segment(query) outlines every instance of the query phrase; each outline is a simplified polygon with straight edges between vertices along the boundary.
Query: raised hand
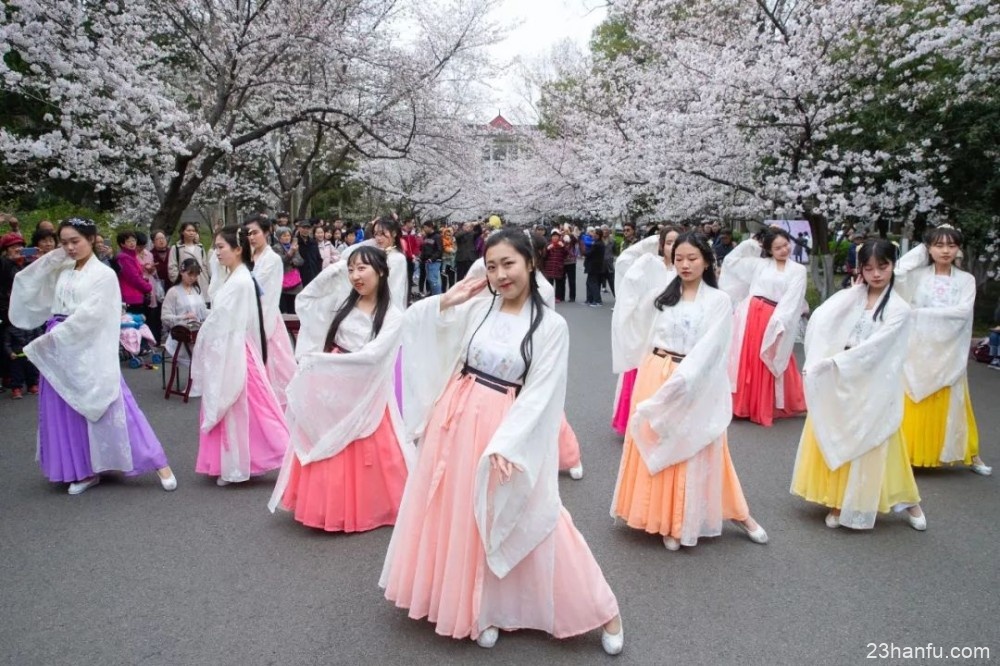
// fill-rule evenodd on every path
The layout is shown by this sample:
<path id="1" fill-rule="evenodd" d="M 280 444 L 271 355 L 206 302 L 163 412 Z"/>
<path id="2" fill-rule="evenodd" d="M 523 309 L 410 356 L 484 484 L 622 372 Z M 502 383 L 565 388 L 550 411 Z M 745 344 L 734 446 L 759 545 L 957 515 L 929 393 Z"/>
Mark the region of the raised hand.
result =
<path id="1" fill-rule="evenodd" d="M 481 292 L 487 285 L 487 278 L 479 278 L 477 279 L 465 279 L 457 283 L 442 296 L 440 302 L 440 308 L 443 310 L 466 302 Z"/>

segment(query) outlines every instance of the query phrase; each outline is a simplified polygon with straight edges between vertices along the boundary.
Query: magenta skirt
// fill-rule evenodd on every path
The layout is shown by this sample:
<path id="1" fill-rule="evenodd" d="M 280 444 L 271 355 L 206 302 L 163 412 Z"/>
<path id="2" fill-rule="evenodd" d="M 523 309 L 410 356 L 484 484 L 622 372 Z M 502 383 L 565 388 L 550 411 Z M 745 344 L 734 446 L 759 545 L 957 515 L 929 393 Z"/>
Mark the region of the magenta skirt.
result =
<path id="1" fill-rule="evenodd" d="M 633 369 L 624 373 L 622 377 L 622 385 L 612 422 L 613 429 L 619 434 L 624 436 L 626 433 L 630 411 L 631 399 L 638 370 Z"/>

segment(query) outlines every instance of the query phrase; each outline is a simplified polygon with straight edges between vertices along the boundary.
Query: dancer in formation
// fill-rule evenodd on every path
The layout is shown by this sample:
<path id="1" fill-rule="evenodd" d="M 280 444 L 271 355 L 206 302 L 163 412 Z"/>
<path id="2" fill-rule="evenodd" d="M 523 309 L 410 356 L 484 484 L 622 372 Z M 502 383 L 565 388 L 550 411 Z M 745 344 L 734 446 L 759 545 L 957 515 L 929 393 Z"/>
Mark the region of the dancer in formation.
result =
<path id="1" fill-rule="evenodd" d="M 677 273 L 661 291 L 664 276 L 651 284 L 641 264 L 634 265 L 622 281 L 616 311 L 622 307 L 625 315 L 619 324 L 627 352 L 625 362 L 638 367 L 630 415 L 611 512 L 630 527 L 661 535 L 666 549 L 676 551 L 682 546 L 695 546 L 700 538 L 721 535 L 723 520 L 730 520 L 757 543 L 767 543 L 767 533 L 751 516 L 728 451 L 727 432 L 732 416 L 726 365 L 732 336 L 732 304 L 727 295 L 716 288 L 713 251 L 704 235 L 694 232 L 679 235 L 672 249 L 672 263 Z"/>
<path id="2" fill-rule="evenodd" d="M 443 296 L 425 299 L 406 311 L 403 346 L 423 352 L 406 356 L 405 411 L 408 433 L 420 437 L 419 459 L 408 481 L 380 581 L 387 597 L 415 619 L 427 617 L 442 636 L 475 638 L 482 647 L 493 647 L 499 630 L 538 629 L 561 639 L 603 627 L 602 645 L 610 654 L 620 653 L 624 639 L 616 600 L 590 550 L 558 498 L 557 441 L 565 394 L 569 337 L 565 321 L 543 303 L 536 281 L 534 256 L 529 240 L 518 231 L 502 231 L 488 238 L 485 255 L 488 280 L 464 280 Z M 490 301 L 473 297 L 488 285 L 495 295 Z"/>
<path id="3" fill-rule="evenodd" d="M 116 274 L 93 254 L 98 230 L 93 221 L 74 217 L 59 225 L 58 236 L 62 247 L 43 256 L 16 275 L 11 296 L 9 316 L 13 325 L 26 330 L 44 325 L 47 332 L 24 347 L 23 353 L 41 372 L 39 412 L 38 460 L 45 476 L 52 482 L 69 483 L 69 494 L 76 495 L 99 483 L 101 472 L 119 471 L 132 476 L 156 470 L 164 490 L 175 490 L 177 483 L 160 443 L 125 382 L 120 370 L 118 351 L 122 299 Z"/>
<path id="4" fill-rule="evenodd" d="M 906 512 L 913 529 L 926 530 L 926 519 L 920 507 L 919 493 L 907 457 L 901 430 L 903 414 L 903 368 L 910 325 L 910 308 L 893 289 L 893 269 L 896 257 L 895 247 L 886 240 L 867 240 L 858 252 L 861 283 L 834 294 L 813 312 L 805 335 L 805 387 L 809 413 L 800 439 L 791 488 L 793 494 L 831 509 L 825 520 L 828 527 L 873 528 L 877 513 Z"/>
<path id="5" fill-rule="evenodd" d="M 388 286 L 391 304 L 401 312 L 406 310 L 409 302 L 410 292 L 410 282 L 408 277 L 406 257 L 401 248 L 401 241 L 402 231 L 399 223 L 391 217 L 384 217 L 377 220 L 372 228 L 375 242 L 379 248 L 386 252 L 389 273 Z M 402 357 L 403 351 L 401 347 L 397 347 L 394 368 L 394 380 L 395 394 L 398 408 L 402 409 L 403 380 L 402 375 Z"/>
<path id="6" fill-rule="evenodd" d="M 211 283 L 212 307 L 198 334 L 191 371 L 193 380 L 191 396 L 201 396 L 200 433 L 196 472 L 216 477 L 219 486 L 242 481 L 280 467 L 289 441 L 288 429 L 266 372 L 267 348 L 263 310 L 257 285 L 250 271 L 251 248 L 246 229 L 238 226 L 228 226 L 219 231 L 215 239 L 215 252 L 223 275 Z"/>
<path id="7" fill-rule="evenodd" d="M 727 255 L 722 267 L 720 286 L 738 304 L 729 370 L 733 393 L 733 415 L 770 427 L 774 419 L 794 416 L 805 411 L 802 379 L 792 353 L 803 308 L 807 281 L 807 271 L 805 267 L 790 260 L 791 236 L 783 230 L 771 228 L 765 231 L 761 243 L 752 238 L 743 242 Z"/>
<path id="8" fill-rule="evenodd" d="M 579 441 L 564 412 L 559 432 L 559 446 L 558 469 L 567 472 L 573 480 L 581 480 L 584 473 Z M 547 307 L 554 310 L 556 301 L 554 287 L 548 280 L 543 277 L 540 271 L 535 270 L 536 283 L 540 296 Z M 471 281 L 485 279 L 487 275 L 484 258 L 478 258 L 471 266 L 467 272 L 466 279 Z M 541 265 L 537 243 L 532 236 L 535 253 L 535 265 Z M 474 298 L 486 298 L 490 295 L 483 289 Z"/>
<path id="9" fill-rule="evenodd" d="M 947 224 L 928 231 L 924 242 L 902 257 L 896 267 L 895 289 L 911 304 L 911 329 L 904 371 L 906 394 L 904 403 L 903 432 L 910 462 L 914 467 L 935 467 L 952 464 L 969 464 L 975 473 L 988 477 L 993 471 L 979 456 L 979 437 L 967 382 L 968 342 L 972 335 L 973 310 L 976 293 L 975 277 L 954 265 L 962 243 L 961 234 Z"/>
<path id="10" fill-rule="evenodd" d="M 296 298 L 296 310 L 302 323 L 297 344 L 299 369 L 289 386 L 289 407 L 286 413 L 292 440 L 268 508 L 273 512 L 277 506 L 293 512 L 296 520 L 308 526 L 331 531 L 358 532 L 394 524 L 406 481 L 408 464 L 415 456 L 411 446 L 404 443 L 402 422 L 394 397 L 393 370 L 400 339 L 403 313 L 390 302 L 389 283 L 390 270 L 385 251 L 366 245 L 351 253 L 347 265 L 340 261 L 323 270 Z"/>
<path id="11" fill-rule="evenodd" d="M 261 292 L 260 299 L 262 308 L 267 352 L 266 372 L 280 407 L 284 410 L 287 404 L 286 388 L 296 370 L 296 363 L 290 337 L 279 306 L 281 297 L 284 268 L 282 260 L 268 243 L 271 226 L 267 219 L 254 216 L 243 225 L 252 250 L 251 263 L 252 276 Z"/>
<path id="12" fill-rule="evenodd" d="M 672 247 L 681 230 L 672 226 L 665 226 L 658 235 L 652 236 L 631 245 L 623 251 L 616 261 L 614 274 L 616 299 L 620 299 L 621 285 L 634 264 L 640 263 L 639 275 L 633 278 L 645 280 L 648 290 L 663 290 L 675 275 L 672 263 Z M 638 369 L 627 364 L 625 358 L 640 358 L 645 351 L 645 338 L 632 341 L 632 345 L 638 345 L 638 349 L 626 350 L 627 342 L 621 334 L 625 329 L 621 322 L 627 309 L 616 307 L 612 314 L 612 359 L 613 369 L 619 376 L 614 405 L 612 428 L 621 435 L 625 435 L 631 406 L 631 398 Z"/>

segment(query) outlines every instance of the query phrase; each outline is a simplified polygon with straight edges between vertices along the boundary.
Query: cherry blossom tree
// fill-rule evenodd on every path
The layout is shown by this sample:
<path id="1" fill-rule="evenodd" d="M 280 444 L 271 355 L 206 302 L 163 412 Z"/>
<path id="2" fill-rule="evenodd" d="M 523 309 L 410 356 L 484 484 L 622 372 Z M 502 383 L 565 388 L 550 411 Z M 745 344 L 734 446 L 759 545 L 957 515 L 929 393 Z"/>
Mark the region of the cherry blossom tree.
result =
<path id="1" fill-rule="evenodd" d="M 497 38 L 497 27 L 490 16 L 492 0 L 260 0 L 236 3 L 213 0 L 152 0 L 96 3 L 73 0 L 9 0 L 0 18 L 0 79 L 5 93 L 20 95 L 46 107 L 43 127 L 27 134 L 11 128 L 0 129 L 0 153 L 10 166 L 44 159 L 53 163 L 50 176 L 113 185 L 145 202 L 155 197 L 156 207 L 150 210 L 153 226 L 170 231 L 204 186 L 220 194 L 267 153 L 266 139 L 277 132 L 306 125 L 362 159 L 406 156 L 422 122 L 421 109 L 441 81 L 453 82 L 474 75 L 482 64 L 480 48 Z"/>

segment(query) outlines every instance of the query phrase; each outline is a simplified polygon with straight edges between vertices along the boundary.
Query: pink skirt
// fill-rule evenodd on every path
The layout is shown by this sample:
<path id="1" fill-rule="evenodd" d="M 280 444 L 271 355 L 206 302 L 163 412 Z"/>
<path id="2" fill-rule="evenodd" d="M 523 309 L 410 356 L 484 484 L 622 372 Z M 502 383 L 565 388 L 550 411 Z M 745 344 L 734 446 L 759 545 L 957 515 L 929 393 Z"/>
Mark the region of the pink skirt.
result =
<path id="1" fill-rule="evenodd" d="M 624 436 L 626 433 L 630 411 L 631 399 L 638 369 L 633 369 L 626 372 L 622 375 L 622 384 L 615 410 L 612 422 L 613 429 L 619 434 Z"/>
<path id="2" fill-rule="evenodd" d="M 277 400 L 256 349 L 248 342 L 246 346 L 247 364 L 246 388 L 236 400 L 246 402 L 249 421 L 250 475 L 258 475 L 280 468 L 289 442 L 289 432 Z M 224 418 L 207 433 L 200 431 L 198 455 L 196 461 L 196 472 L 212 476 L 221 476 L 221 453 L 224 446 L 229 446 Z"/>
<path id="3" fill-rule="evenodd" d="M 295 520 L 307 526 L 329 531 L 360 532 L 394 524 L 402 497 L 407 475 L 406 465 L 387 409 L 377 429 L 367 437 L 356 440 L 335 456 L 302 466 L 297 457 L 292 456 L 292 465 L 287 487 L 281 501 L 282 508 L 294 512 Z"/>
<path id="4" fill-rule="evenodd" d="M 745 331 L 740 356 L 736 391 L 733 395 L 733 416 L 747 418 L 753 422 L 768 427 L 772 425 L 775 418 L 792 417 L 806 412 L 803 383 L 794 354 L 790 358 L 783 377 L 785 406 L 782 410 L 775 407 L 775 378 L 759 356 L 765 331 L 776 306 L 754 296 L 749 304 Z"/>
<path id="5" fill-rule="evenodd" d="M 564 413 L 559 433 L 559 470 L 564 471 L 580 465 L 581 459 L 579 442 Z"/>
<path id="6" fill-rule="evenodd" d="M 384 595 L 415 619 L 427 618 L 435 624 L 435 633 L 456 638 L 477 637 L 483 628 L 479 619 L 501 616 L 508 619 L 495 625 L 504 630 L 538 629 L 559 638 L 581 634 L 603 626 L 618 614 L 617 601 L 587 545 L 564 508 L 555 528 L 539 548 L 516 565 L 502 580 L 489 570 L 473 511 L 475 472 L 480 457 L 515 399 L 512 391 L 500 393 L 465 377 L 455 376 L 434 407 L 420 448 L 419 459 L 407 485 L 383 574 Z M 532 577 L 531 572 L 545 569 L 546 562 L 537 562 L 536 553 L 554 552 L 554 577 L 543 581 Z M 551 617 L 540 611 L 552 605 Z M 492 607 L 482 607 L 486 598 Z"/>

